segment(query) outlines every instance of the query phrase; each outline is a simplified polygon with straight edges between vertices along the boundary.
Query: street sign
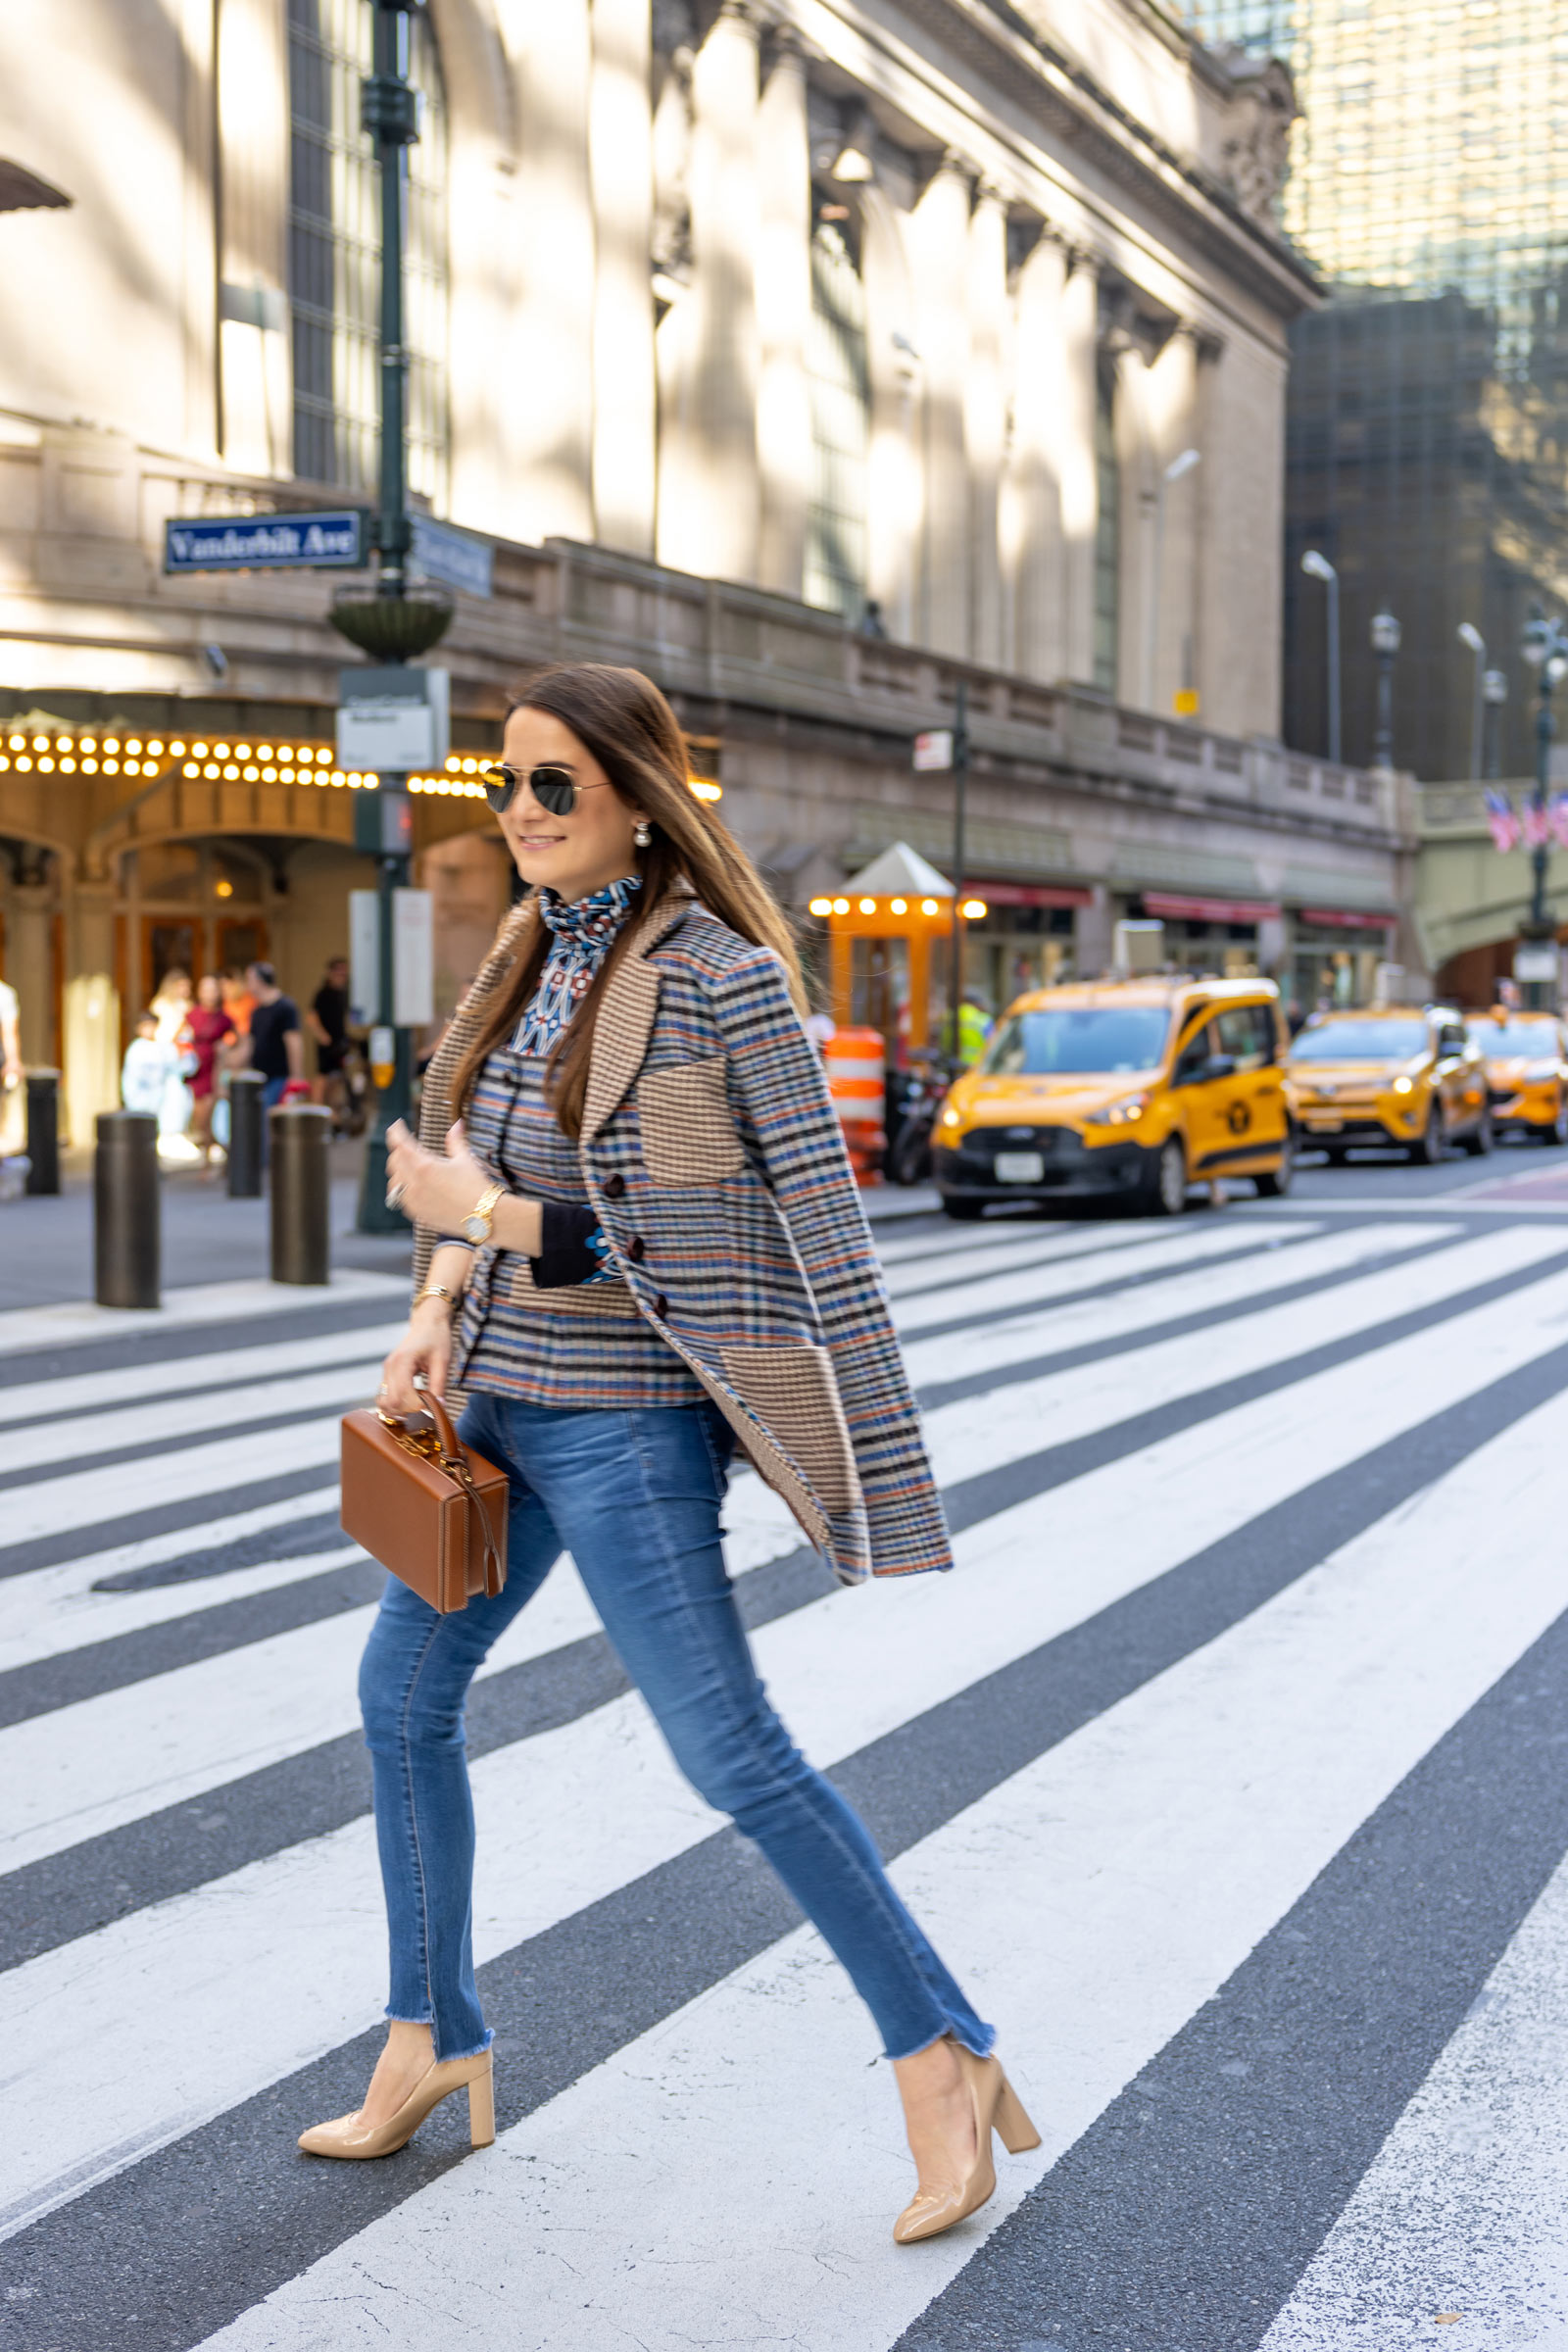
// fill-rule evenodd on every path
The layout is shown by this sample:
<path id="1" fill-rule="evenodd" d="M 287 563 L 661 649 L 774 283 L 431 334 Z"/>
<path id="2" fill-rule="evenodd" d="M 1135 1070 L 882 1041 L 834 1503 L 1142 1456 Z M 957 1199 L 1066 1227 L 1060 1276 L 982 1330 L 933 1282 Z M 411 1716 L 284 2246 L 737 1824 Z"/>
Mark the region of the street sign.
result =
<path id="1" fill-rule="evenodd" d="M 433 1021 L 433 900 L 429 891 L 396 887 L 391 893 L 392 952 L 392 1001 L 389 1023 L 381 998 L 381 894 L 374 890 L 349 892 L 350 966 L 350 1016 L 357 1026 L 422 1027 Z"/>
<path id="2" fill-rule="evenodd" d="M 449 672 L 439 667 L 389 665 L 343 669 L 340 673 L 340 701 L 336 725 L 336 759 L 341 769 L 402 774 L 438 767 L 449 751 Z"/>
<path id="3" fill-rule="evenodd" d="M 263 568 L 356 568 L 364 565 L 368 552 L 364 509 L 326 513 L 274 514 L 243 517 L 176 518 L 165 522 L 165 574 Z"/>
<path id="4" fill-rule="evenodd" d="M 1513 961 L 1513 978 L 1524 984 L 1557 983 L 1559 974 L 1559 950 L 1555 944 L 1549 941 L 1544 943 L 1521 943 L 1515 950 Z"/>
<path id="5" fill-rule="evenodd" d="M 954 739 L 952 729 L 940 729 L 919 734 L 914 738 L 912 763 L 916 772 L 945 770 L 952 767 Z"/>
<path id="6" fill-rule="evenodd" d="M 412 517 L 411 570 L 417 575 L 443 583 L 479 598 L 490 598 L 493 584 L 493 548 L 486 542 L 416 513 Z"/>

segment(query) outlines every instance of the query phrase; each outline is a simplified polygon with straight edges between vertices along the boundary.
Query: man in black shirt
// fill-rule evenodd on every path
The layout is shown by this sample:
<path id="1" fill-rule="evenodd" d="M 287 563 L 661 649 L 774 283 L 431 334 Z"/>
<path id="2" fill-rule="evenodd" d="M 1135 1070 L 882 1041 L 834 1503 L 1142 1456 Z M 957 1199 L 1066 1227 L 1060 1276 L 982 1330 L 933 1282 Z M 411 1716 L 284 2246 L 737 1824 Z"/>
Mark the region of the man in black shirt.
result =
<path id="1" fill-rule="evenodd" d="M 265 961 L 249 965 L 246 979 L 255 1000 L 248 1035 L 249 1066 L 264 1077 L 264 1109 L 270 1109 L 278 1102 L 288 1082 L 303 1078 L 303 1042 L 297 1005 L 278 988 L 274 967 Z"/>
<path id="2" fill-rule="evenodd" d="M 305 1017 L 317 1050 L 318 1076 L 313 1085 L 313 1101 L 319 1104 L 330 1104 L 337 1113 L 341 1108 L 344 1091 L 343 1073 L 349 1047 L 348 1026 L 348 1001 L 349 959 L 339 956 L 328 960 L 322 982 Z"/>

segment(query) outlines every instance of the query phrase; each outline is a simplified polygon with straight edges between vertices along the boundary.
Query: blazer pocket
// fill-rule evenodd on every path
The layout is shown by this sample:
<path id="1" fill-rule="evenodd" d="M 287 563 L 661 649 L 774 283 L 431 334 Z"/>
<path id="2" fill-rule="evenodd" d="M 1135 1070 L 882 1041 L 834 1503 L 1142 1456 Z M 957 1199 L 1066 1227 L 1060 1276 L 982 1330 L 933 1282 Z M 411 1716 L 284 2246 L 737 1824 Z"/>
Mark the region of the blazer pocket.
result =
<path id="1" fill-rule="evenodd" d="M 728 1102 L 725 1058 L 721 1055 L 642 1074 L 636 1088 L 643 1161 L 651 1181 L 659 1187 L 695 1189 L 739 1175 L 748 1163 Z"/>
<path id="2" fill-rule="evenodd" d="M 804 1474 L 816 1500 L 830 1511 L 847 1511 L 861 1499 L 852 1442 L 828 1351 L 810 1343 L 731 1345 L 720 1348 L 721 1368 L 737 1394 L 775 1442 Z"/>

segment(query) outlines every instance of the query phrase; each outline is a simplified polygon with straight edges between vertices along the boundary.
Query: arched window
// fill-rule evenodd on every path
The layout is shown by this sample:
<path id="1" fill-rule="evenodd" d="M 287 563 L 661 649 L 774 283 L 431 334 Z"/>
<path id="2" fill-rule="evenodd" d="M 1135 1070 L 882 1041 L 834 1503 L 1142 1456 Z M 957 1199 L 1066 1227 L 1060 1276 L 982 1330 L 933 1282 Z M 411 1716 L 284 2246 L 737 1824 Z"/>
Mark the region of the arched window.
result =
<path id="1" fill-rule="evenodd" d="M 807 357 L 811 419 L 813 474 L 807 525 L 804 591 L 806 602 L 857 619 L 863 604 L 866 570 L 866 484 L 870 399 L 863 284 L 850 238 L 850 221 L 824 219 L 820 206 L 810 251 L 812 301 Z M 848 208 L 835 204 L 826 209 L 848 213 Z"/>
<path id="2" fill-rule="evenodd" d="M 1113 363 L 1102 357 L 1097 374 L 1095 444 L 1098 499 L 1094 574 L 1094 646 L 1093 684 L 1112 694 L 1117 690 L 1120 592 L 1121 473 L 1115 434 Z"/>
<path id="3" fill-rule="evenodd" d="M 368 0 L 288 0 L 291 123 L 290 285 L 293 341 L 295 471 L 306 479 L 362 491 L 374 487 L 378 414 L 378 318 L 380 267 L 380 179 L 370 141 L 360 129 L 361 82 L 371 70 L 373 8 Z M 447 122 L 438 57 L 423 13 L 397 19 L 410 47 L 406 70 L 421 95 L 420 139 L 409 149 L 405 249 L 406 342 L 411 356 L 408 401 L 410 485 L 439 509 L 445 507 L 448 472 L 447 325 Z"/>

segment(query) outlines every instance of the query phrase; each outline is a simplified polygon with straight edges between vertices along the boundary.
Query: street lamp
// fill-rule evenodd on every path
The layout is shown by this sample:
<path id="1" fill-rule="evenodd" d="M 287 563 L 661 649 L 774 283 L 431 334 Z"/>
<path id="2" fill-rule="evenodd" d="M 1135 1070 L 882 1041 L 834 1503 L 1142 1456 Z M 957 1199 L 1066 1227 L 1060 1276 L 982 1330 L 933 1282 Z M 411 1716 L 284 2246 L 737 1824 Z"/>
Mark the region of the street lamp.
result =
<path id="1" fill-rule="evenodd" d="M 1546 616 L 1536 609 L 1526 628 L 1522 646 L 1523 657 L 1539 673 L 1536 779 L 1527 833 L 1531 854 L 1533 883 L 1530 917 L 1521 927 L 1521 940 L 1539 946 L 1555 942 L 1556 928 L 1546 910 L 1546 883 L 1549 856 L 1549 827 L 1548 807 L 1550 748 L 1555 730 L 1550 697 L 1568 669 L 1568 637 L 1559 618 Z M 1539 1009 L 1548 1002 L 1545 982 L 1532 977 L 1526 984 L 1528 1004 Z"/>
<path id="2" fill-rule="evenodd" d="M 1470 766 L 1471 780 L 1481 779 L 1484 755 L 1485 712 L 1485 687 L 1487 648 L 1481 632 L 1467 619 L 1458 625 L 1457 638 L 1474 656 Z"/>
<path id="3" fill-rule="evenodd" d="M 1486 709 L 1486 749 L 1485 767 L 1488 780 L 1496 780 L 1501 774 L 1501 707 L 1506 703 L 1508 687 L 1506 673 L 1499 669 L 1488 668 L 1483 677 L 1483 692 Z"/>
<path id="4" fill-rule="evenodd" d="M 1166 490 L 1201 463 L 1201 452 L 1189 446 L 1163 468 L 1156 487 L 1155 504 L 1152 588 L 1149 602 L 1149 616 L 1146 634 L 1146 707 L 1154 710 L 1158 637 L 1158 622 L 1162 584 Z"/>
<path id="5" fill-rule="evenodd" d="M 1374 766 L 1386 771 L 1393 767 L 1393 711 L 1392 689 L 1393 664 L 1401 641 L 1400 625 L 1395 615 L 1385 608 L 1374 614 L 1370 628 L 1371 642 L 1378 663 L 1377 718 Z"/>
<path id="6" fill-rule="evenodd" d="M 1327 629 L 1328 755 L 1331 763 L 1340 764 L 1342 757 L 1340 612 L 1340 582 L 1336 567 L 1317 550 L 1307 550 L 1301 558 L 1301 570 L 1309 576 L 1324 581 L 1328 591 Z"/>

